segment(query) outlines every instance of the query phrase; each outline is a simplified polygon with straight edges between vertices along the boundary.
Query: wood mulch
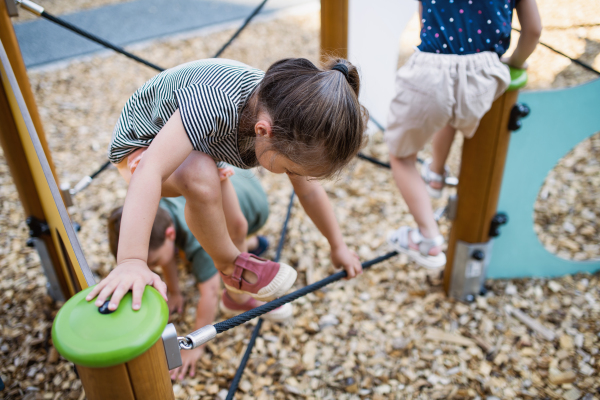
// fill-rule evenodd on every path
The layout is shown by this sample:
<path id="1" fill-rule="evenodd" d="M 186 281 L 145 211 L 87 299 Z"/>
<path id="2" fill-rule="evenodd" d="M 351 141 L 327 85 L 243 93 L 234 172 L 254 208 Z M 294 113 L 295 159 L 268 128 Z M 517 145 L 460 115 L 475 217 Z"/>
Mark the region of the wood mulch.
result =
<path id="1" fill-rule="evenodd" d="M 284 325 L 265 323 L 241 383 L 237 399 L 408 399 L 599 399 L 600 282 L 597 274 L 580 274 L 552 279 L 537 278 L 487 281 L 488 294 L 467 305 L 444 297 L 439 271 L 421 269 L 402 256 L 376 266 L 357 279 L 337 283 L 295 302 L 295 319 Z M 72 365 L 57 354 L 50 339 L 51 323 L 59 307 L 45 295 L 45 281 L 36 253 L 25 246 L 28 228 L 4 158 L 0 155 L 0 375 L 7 388 L 1 393 L 5 399 L 82 399 L 86 398 Z M 58 67 L 29 73 L 60 179 L 73 183 L 103 163 L 112 128 L 126 99 L 155 72 L 116 55 L 104 55 Z M 536 227 L 545 246 L 560 256 L 579 259 L 599 257 L 599 138 L 598 134 L 575 148 L 548 177 L 535 210 Z M 386 252 L 386 233 L 402 224 L 414 224 L 388 172 L 358 159 L 336 182 L 324 182 L 349 245 L 365 260 Z M 251 25 L 224 55 L 264 69 L 279 58 L 297 56 L 318 59 L 319 13 L 283 17 Z M 79 237 L 90 266 L 98 277 L 104 277 L 115 264 L 108 249 L 105 220 L 111 209 L 123 203 L 127 188 L 113 168 L 103 173 L 86 191 L 76 196 L 71 218 L 82 225 Z M 556 0 L 539 1 L 546 28 L 541 39 L 600 68 L 600 13 L 595 2 Z M 173 383 L 176 399 L 223 399 L 254 325 L 250 323 L 220 335 L 208 347 L 196 377 Z M 296 203 L 282 259 L 298 268 L 297 289 L 334 272 L 328 257 L 328 245 Z M 134 50 L 143 57 L 167 67 L 213 54 L 233 31 L 226 31 L 195 38 L 158 41 Z M 558 87 L 584 82 L 596 77 L 545 49 L 539 48 L 530 60 L 530 89 Z M 271 215 L 263 232 L 275 248 L 292 188 L 285 178 L 256 170 L 271 200 Z M 180 273 L 187 298 L 185 312 L 174 317 L 180 335 L 192 331 L 197 297 L 192 276 L 182 265 Z M 385 160 L 386 148 L 377 132 L 364 151 Z M 453 172 L 458 173 L 460 143 L 456 143 L 449 163 Z M 416 21 L 402 40 L 402 54 L 408 54 Z M 449 222 L 441 221 L 442 232 L 448 235 Z"/>

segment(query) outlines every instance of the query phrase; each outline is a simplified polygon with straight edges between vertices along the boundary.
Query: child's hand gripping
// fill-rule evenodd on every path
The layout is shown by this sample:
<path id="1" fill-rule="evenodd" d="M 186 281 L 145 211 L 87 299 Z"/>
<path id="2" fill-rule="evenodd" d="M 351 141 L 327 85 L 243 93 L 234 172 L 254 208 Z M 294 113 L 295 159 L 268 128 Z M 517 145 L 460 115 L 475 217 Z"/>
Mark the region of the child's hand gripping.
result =
<path id="1" fill-rule="evenodd" d="M 167 302 L 167 289 L 166 285 L 157 274 L 152 272 L 144 261 L 134 259 L 123 261 L 87 295 L 86 300 L 91 301 L 94 297 L 98 296 L 96 300 L 95 305 L 99 307 L 110 297 L 109 310 L 113 311 L 117 309 L 119 303 L 125 294 L 132 289 L 132 308 L 135 310 L 140 310 L 142 297 L 146 285 L 151 285 L 155 287 Z"/>
<path id="2" fill-rule="evenodd" d="M 331 259 L 333 264 L 337 267 L 342 267 L 346 270 L 348 279 L 354 278 L 359 275 L 363 272 L 361 263 L 360 263 L 358 255 L 354 252 L 350 251 L 347 246 L 344 244 L 336 248 L 332 248 L 331 255 Z"/>

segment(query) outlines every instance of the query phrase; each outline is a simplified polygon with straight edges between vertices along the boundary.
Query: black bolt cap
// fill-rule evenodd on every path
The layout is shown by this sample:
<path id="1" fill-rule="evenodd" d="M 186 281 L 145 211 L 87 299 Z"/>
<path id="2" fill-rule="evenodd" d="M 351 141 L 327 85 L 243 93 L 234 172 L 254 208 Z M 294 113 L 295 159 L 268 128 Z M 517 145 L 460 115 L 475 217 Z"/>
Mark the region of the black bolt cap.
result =
<path id="1" fill-rule="evenodd" d="M 102 314 L 110 314 L 114 312 L 116 310 L 109 310 L 109 308 L 108 308 L 110 300 L 106 300 L 102 305 L 103 306 L 98 307 L 98 311 Z"/>
<path id="2" fill-rule="evenodd" d="M 471 255 L 472 258 L 479 261 L 483 260 L 485 257 L 485 255 L 483 251 L 481 250 L 475 250 Z"/>

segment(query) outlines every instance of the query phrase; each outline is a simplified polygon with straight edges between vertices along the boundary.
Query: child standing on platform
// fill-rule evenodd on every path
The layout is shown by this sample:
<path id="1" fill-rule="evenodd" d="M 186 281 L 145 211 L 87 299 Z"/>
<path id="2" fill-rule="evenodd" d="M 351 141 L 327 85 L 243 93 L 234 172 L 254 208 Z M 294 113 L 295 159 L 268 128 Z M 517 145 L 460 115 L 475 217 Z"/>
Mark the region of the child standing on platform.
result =
<path id="1" fill-rule="evenodd" d="M 398 251 L 407 254 L 419 264 L 433 269 L 445 266 L 446 258 L 442 250 L 444 239 L 440 234 L 433 213 L 429 197 L 440 198 L 447 171 L 445 164 L 457 129 L 468 139 L 473 136 L 481 119 L 490 108 L 494 100 L 504 92 L 510 83 L 509 67 L 526 68 L 525 62 L 537 45 L 541 32 L 541 22 L 535 0 L 420 0 L 419 10 L 421 17 L 421 43 L 418 50 L 398 72 L 396 80 L 396 95 L 391 104 L 385 139 L 389 146 L 392 170 L 395 181 L 419 228 L 401 227 L 389 236 L 388 241 Z M 515 7 L 522 29 L 518 44 L 510 58 L 499 60 L 509 47 L 511 36 L 511 23 Z M 424 162 L 420 176 L 415 165 L 417 154 L 433 136 L 433 158 Z"/>
<path id="2" fill-rule="evenodd" d="M 87 301 L 94 299 L 99 307 L 110 296 L 109 309 L 115 310 L 125 293 L 132 289 L 134 310 L 139 309 L 145 285 L 153 285 L 167 300 L 165 284 L 148 267 L 148 249 L 153 220 L 161 197 L 186 197 L 185 218 L 192 233 L 212 259 L 226 287 L 230 292 L 249 295 L 257 300 L 266 301 L 280 296 L 290 289 L 296 278 L 296 271 L 288 265 L 261 259 L 247 252 L 245 239 L 247 228 L 234 190 L 226 170 L 218 171 L 217 162 L 224 162 L 245 169 L 260 165 L 271 172 L 287 174 L 306 212 L 330 243 L 333 264 L 344 268 L 352 278 L 363 270 L 357 256 L 347 248 L 325 191 L 319 183 L 309 177 L 323 178 L 334 175 L 353 159 L 363 144 L 366 112 L 358 102 L 359 78 L 356 68 L 346 60 L 340 59 L 331 62 L 324 70 L 305 59 L 285 59 L 273 64 L 266 73 L 234 61 L 208 59 L 189 63 L 164 71 L 148 81 L 128 100 L 115 129 L 109 149 L 109 157 L 129 184 L 121 225 L 116 268 L 88 294 Z"/>

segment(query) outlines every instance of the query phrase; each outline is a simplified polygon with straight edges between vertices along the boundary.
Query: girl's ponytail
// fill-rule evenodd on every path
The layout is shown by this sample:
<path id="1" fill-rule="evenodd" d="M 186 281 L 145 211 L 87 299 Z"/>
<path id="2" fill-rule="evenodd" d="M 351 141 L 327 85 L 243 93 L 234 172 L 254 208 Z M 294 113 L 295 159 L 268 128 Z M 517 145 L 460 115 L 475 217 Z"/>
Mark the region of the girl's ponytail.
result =
<path id="1" fill-rule="evenodd" d="M 303 167 L 315 177 L 330 177 L 338 172 L 353 159 L 365 142 L 365 131 L 368 114 L 358 101 L 360 78 L 356 67 L 345 59 L 331 59 L 326 62 L 324 69 L 320 69 L 307 59 L 297 58 L 281 60 L 272 65 L 267 71 L 257 91 L 257 107 L 267 112 L 272 120 L 272 128 L 271 149 Z"/>
<path id="2" fill-rule="evenodd" d="M 346 80 L 358 98 L 359 93 L 360 89 L 360 79 L 358 71 L 356 67 L 347 60 L 343 59 L 335 58 L 331 58 L 326 61 L 325 69 L 330 70 L 334 70 L 338 71 L 344 69 L 348 72 L 342 74 L 345 76 Z"/>

